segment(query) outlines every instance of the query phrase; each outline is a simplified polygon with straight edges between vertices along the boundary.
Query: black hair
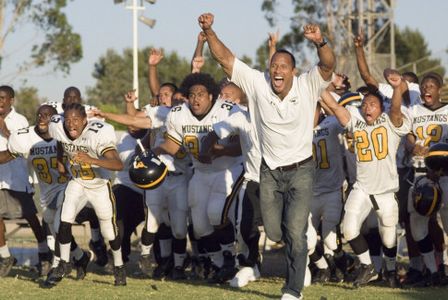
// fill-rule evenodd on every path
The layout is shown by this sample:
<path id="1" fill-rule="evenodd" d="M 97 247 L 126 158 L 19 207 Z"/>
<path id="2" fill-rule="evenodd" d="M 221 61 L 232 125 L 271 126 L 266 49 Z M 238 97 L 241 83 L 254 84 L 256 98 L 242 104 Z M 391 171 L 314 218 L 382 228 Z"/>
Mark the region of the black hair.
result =
<path id="1" fill-rule="evenodd" d="M 419 84 L 419 80 L 418 76 L 413 72 L 410 71 L 402 73 L 402 77 L 406 77 L 405 76 L 409 78 L 410 80 L 411 78 L 410 82 L 414 83 Z"/>
<path id="2" fill-rule="evenodd" d="M 296 67 L 296 61 L 294 55 L 289 51 L 285 49 L 278 49 L 273 55 L 271 59 L 271 63 L 275 55 L 281 53 L 289 55 L 291 59 L 293 69 L 294 68 Z"/>
<path id="3" fill-rule="evenodd" d="M 169 87 L 171 90 L 173 94 L 178 90 L 178 88 L 174 83 L 170 82 L 166 82 L 166 83 L 161 84 L 159 89 L 160 91 L 160 88 L 165 87 Z"/>
<path id="4" fill-rule="evenodd" d="M 71 104 L 67 104 L 64 109 L 64 115 L 70 110 L 77 110 L 83 118 L 86 118 L 87 116 L 85 109 L 85 108 L 82 104 L 76 103 L 69 103 Z"/>
<path id="5" fill-rule="evenodd" d="M 81 97 L 81 93 L 79 89 L 76 87 L 72 86 L 65 89 L 64 94 L 64 98 L 68 97 L 70 93 L 74 92 L 80 99 Z"/>
<path id="6" fill-rule="evenodd" d="M 429 72 L 424 75 L 421 81 L 422 83 L 427 80 L 431 79 L 435 81 L 439 88 L 443 86 L 443 78 L 437 73 L 433 72 Z"/>
<path id="7" fill-rule="evenodd" d="M 192 86 L 196 85 L 200 85 L 204 86 L 209 94 L 212 94 L 212 101 L 216 100 L 220 92 L 218 84 L 215 81 L 212 76 L 206 73 L 193 73 L 186 76 L 180 86 L 180 90 L 184 97 L 188 98 L 189 93 Z"/>
<path id="8" fill-rule="evenodd" d="M 54 115 L 58 113 L 57 110 L 54 106 L 46 104 L 41 105 L 38 109 L 38 111 L 44 108 L 46 108 L 50 110 L 53 116 Z"/>
<path id="9" fill-rule="evenodd" d="M 365 94 L 362 95 L 364 96 L 363 100 L 367 98 L 368 96 L 372 96 L 378 99 L 378 100 L 380 104 L 381 110 L 383 113 L 385 109 L 384 104 L 384 96 L 377 90 L 370 90 Z"/>
<path id="10" fill-rule="evenodd" d="M 10 98 L 14 98 L 15 96 L 15 94 L 14 89 L 10 86 L 6 85 L 2 85 L 1 87 L 0 85 L 0 91 L 2 91 L 6 93 L 9 97 Z"/>

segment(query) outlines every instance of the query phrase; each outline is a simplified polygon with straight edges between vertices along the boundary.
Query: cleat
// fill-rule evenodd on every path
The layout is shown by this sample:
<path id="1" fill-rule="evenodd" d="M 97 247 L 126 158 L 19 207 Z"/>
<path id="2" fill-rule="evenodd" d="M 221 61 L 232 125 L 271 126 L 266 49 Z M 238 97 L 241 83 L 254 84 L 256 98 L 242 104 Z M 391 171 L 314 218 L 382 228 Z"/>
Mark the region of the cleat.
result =
<path id="1" fill-rule="evenodd" d="M 171 275 L 171 279 L 174 280 L 183 280 L 187 279 L 187 277 L 185 273 L 185 269 L 181 266 L 177 266 L 172 270 Z"/>
<path id="2" fill-rule="evenodd" d="M 48 252 L 42 253 L 38 253 L 39 262 L 38 263 L 36 267 L 37 267 L 39 274 L 39 276 L 47 276 L 50 270 L 52 265 L 51 261 L 53 256 L 51 252 L 49 250 Z"/>
<path id="3" fill-rule="evenodd" d="M 409 269 L 403 282 L 404 285 L 412 285 L 417 284 L 417 283 L 422 281 L 423 280 L 423 276 L 422 272 L 413 268 L 409 268 Z"/>
<path id="4" fill-rule="evenodd" d="M 359 287 L 365 285 L 371 281 L 375 280 L 378 278 L 378 274 L 375 270 L 373 264 L 365 265 L 367 264 L 361 264 L 360 266 L 360 270 L 358 275 L 353 283 L 354 287 Z"/>
<path id="5" fill-rule="evenodd" d="M 150 254 L 146 254 L 148 255 L 141 255 L 138 262 L 139 267 L 142 273 L 147 276 L 150 276 L 151 270 L 152 269 L 151 264 L 151 259 Z"/>
<path id="6" fill-rule="evenodd" d="M 50 286 L 56 285 L 59 282 L 65 277 L 69 275 L 71 271 L 71 264 L 62 260 L 61 260 L 56 268 L 51 269 L 49 273 L 45 282 L 45 285 Z"/>
<path id="7" fill-rule="evenodd" d="M 400 286 L 400 284 L 397 276 L 396 271 L 386 271 L 385 274 L 385 279 L 390 288 L 399 288 Z"/>
<path id="8" fill-rule="evenodd" d="M 212 278 L 210 283 L 223 283 L 228 281 L 235 277 L 238 271 L 238 270 L 235 266 L 235 256 L 233 256 L 231 252 L 227 251 L 223 251 L 222 255 L 224 256 L 224 263 L 222 267 L 216 272 Z"/>
<path id="9" fill-rule="evenodd" d="M 171 257 L 168 257 L 164 258 L 160 258 L 160 262 L 153 271 L 152 276 L 152 278 L 158 280 L 164 278 L 164 277 L 169 275 L 173 267 L 174 263 L 172 258 Z"/>
<path id="10" fill-rule="evenodd" d="M 104 267 L 108 262 L 108 257 L 106 245 L 102 239 L 99 240 L 94 242 L 95 241 L 90 240 L 89 244 L 89 248 L 92 250 L 95 255 L 95 263 L 99 266 Z"/>
<path id="11" fill-rule="evenodd" d="M 87 273 L 87 267 L 93 257 L 92 253 L 89 251 L 82 251 L 84 252 L 82 258 L 76 261 L 75 259 L 74 265 L 76 268 L 76 272 L 77 272 L 76 276 L 76 280 L 83 280 L 85 277 Z"/>
<path id="12" fill-rule="evenodd" d="M 0 277 L 6 277 L 9 273 L 11 270 L 13 265 L 15 265 L 17 261 L 16 260 L 13 256 L 8 256 L 10 257 L 0 257 Z"/>
<path id="13" fill-rule="evenodd" d="M 257 265 L 253 266 L 255 267 L 244 267 L 240 269 L 232 280 L 230 280 L 230 286 L 236 288 L 240 288 L 246 286 L 250 282 L 256 281 L 260 277 L 260 273 Z"/>
<path id="14" fill-rule="evenodd" d="M 330 280 L 331 274 L 331 272 L 329 268 L 325 268 L 327 269 L 317 269 L 317 271 L 313 277 L 312 282 L 313 283 L 326 283 Z"/>
<path id="15" fill-rule="evenodd" d="M 126 281 L 126 270 L 124 265 L 116 267 L 113 268 L 114 274 L 114 285 L 117 286 L 126 286 L 127 282 Z"/>

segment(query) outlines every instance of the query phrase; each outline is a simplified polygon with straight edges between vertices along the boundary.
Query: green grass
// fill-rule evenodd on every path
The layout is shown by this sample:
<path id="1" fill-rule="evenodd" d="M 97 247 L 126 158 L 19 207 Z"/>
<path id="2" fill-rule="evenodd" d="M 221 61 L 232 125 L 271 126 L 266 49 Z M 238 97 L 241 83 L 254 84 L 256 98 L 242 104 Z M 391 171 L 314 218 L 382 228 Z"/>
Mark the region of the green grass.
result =
<path id="1" fill-rule="evenodd" d="M 253 283 L 242 289 L 238 290 L 225 285 L 209 285 L 202 281 L 187 281 L 181 282 L 159 281 L 133 276 L 128 277 L 128 285 L 124 287 L 113 287 L 113 276 L 94 273 L 89 273 L 83 281 L 77 281 L 72 278 L 67 278 L 51 289 L 40 288 L 43 278 L 37 278 L 36 273 L 20 268 L 14 268 L 8 277 L 0 279 L 0 299 L 190 299 L 194 300 L 207 299 L 279 299 L 281 295 L 280 291 L 284 279 L 277 277 L 267 277 Z M 326 285 L 315 285 L 304 289 L 305 299 L 416 299 L 448 299 L 448 289 L 443 287 L 437 288 L 415 289 L 392 289 L 381 286 L 370 286 L 354 290 L 349 284 L 330 284 Z"/>

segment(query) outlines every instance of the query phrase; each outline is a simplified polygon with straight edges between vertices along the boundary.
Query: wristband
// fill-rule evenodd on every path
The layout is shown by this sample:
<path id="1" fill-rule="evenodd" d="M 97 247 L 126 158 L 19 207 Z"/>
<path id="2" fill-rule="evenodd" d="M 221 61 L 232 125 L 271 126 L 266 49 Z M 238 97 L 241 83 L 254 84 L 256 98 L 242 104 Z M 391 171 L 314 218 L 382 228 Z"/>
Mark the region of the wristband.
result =
<path id="1" fill-rule="evenodd" d="M 317 49 L 319 49 L 326 45 L 327 45 L 328 42 L 324 37 L 321 43 L 314 43 Z"/>

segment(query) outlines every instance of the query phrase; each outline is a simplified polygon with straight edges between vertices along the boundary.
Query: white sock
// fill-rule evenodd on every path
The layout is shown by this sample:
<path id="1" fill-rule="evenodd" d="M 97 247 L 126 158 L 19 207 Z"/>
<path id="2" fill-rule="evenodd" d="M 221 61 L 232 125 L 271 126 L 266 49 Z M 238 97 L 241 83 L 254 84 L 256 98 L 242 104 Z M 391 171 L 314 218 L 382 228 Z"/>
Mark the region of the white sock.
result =
<path id="1" fill-rule="evenodd" d="M 172 239 L 161 239 L 160 241 L 159 239 L 160 247 L 160 253 L 162 258 L 168 257 L 171 256 L 172 252 Z"/>
<path id="2" fill-rule="evenodd" d="M 409 267 L 419 271 L 423 271 L 423 267 L 422 256 L 418 255 L 420 256 L 410 258 Z"/>
<path id="3" fill-rule="evenodd" d="M 174 266 L 177 267 L 182 267 L 184 263 L 186 257 L 186 253 L 178 254 L 179 253 L 174 253 Z"/>
<path id="4" fill-rule="evenodd" d="M 426 266 L 430 271 L 431 273 L 435 273 L 437 270 L 436 262 L 435 260 L 434 251 L 432 251 L 425 253 L 421 253 L 421 254 L 423 257 L 423 261 L 424 261 Z"/>
<path id="5" fill-rule="evenodd" d="M 100 229 L 98 228 L 91 228 L 91 240 L 94 242 L 96 242 L 100 240 L 101 238 Z"/>
<path id="6" fill-rule="evenodd" d="M 77 261 L 81 259 L 84 253 L 84 251 L 79 247 L 76 248 L 72 251 L 71 252 L 72 257 Z"/>
<path id="7" fill-rule="evenodd" d="M 328 265 L 326 259 L 322 256 L 318 261 L 314 262 L 316 266 L 320 269 L 327 269 L 328 267 Z"/>
<path id="8" fill-rule="evenodd" d="M 220 244 L 221 248 L 221 250 L 222 252 L 227 251 L 231 253 L 232 253 L 233 256 L 237 255 L 236 254 L 235 244 L 233 243 L 229 243 L 231 244 Z"/>
<path id="9" fill-rule="evenodd" d="M 361 263 L 363 264 L 370 265 L 372 263 L 371 258 L 369 252 L 369 250 L 366 250 L 366 251 L 358 255 L 358 257 Z"/>
<path id="10" fill-rule="evenodd" d="M 47 238 L 47 244 L 49 249 L 53 252 L 55 251 L 55 243 L 56 243 L 55 239 L 52 235 L 48 235 Z"/>
<path id="11" fill-rule="evenodd" d="M 124 264 L 122 258 L 121 247 L 117 250 L 110 249 L 112 250 L 114 265 L 115 267 L 122 266 Z"/>
<path id="12" fill-rule="evenodd" d="M 372 256 L 370 257 L 376 271 L 379 272 L 380 272 L 382 268 L 383 260 L 382 256 Z"/>
<path id="13" fill-rule="evenodd" d="M 56 268 L 58 266 L 60 259 L 61 258 L 57 256 L 53 256 L 53 259 L 52 268 Z"/>
<path id="14" fill-rule="evenodd" d="M 70 242 L 65 244 L 60 243 L 60 259 L 66 262 L 70 262 L 70 247 L 71 243 Z"/>
<path id="15" fill-rule="evenodd" d="M 7 245 L 5 244 L 4 246 L 0 247 L 0 257 L 5 258 L 10 257 L 11 255 L 9 251 L 9 249 Z"/>
<path id="16" fill-rule="evenodd" d="M 46 253 L 50 251 L 50 250 L 46 241 L 46 240 L 43 242 L 38 243 L 38 253 Z"/>
<path id="17" fill-rule="evenodd" d="M 145 245 L 141 244 L 141 255 L 149 255 L 151 251 L 153 245 L 152 244 L 150 245 Z"/>
<path id="18" fill-rule="evenodd" d="M 393 257 L 384 256 L 384 260 L 386 269 L 388 271 L 395 271 L 396 267 L 396 259 L 397 258 Z"/>

